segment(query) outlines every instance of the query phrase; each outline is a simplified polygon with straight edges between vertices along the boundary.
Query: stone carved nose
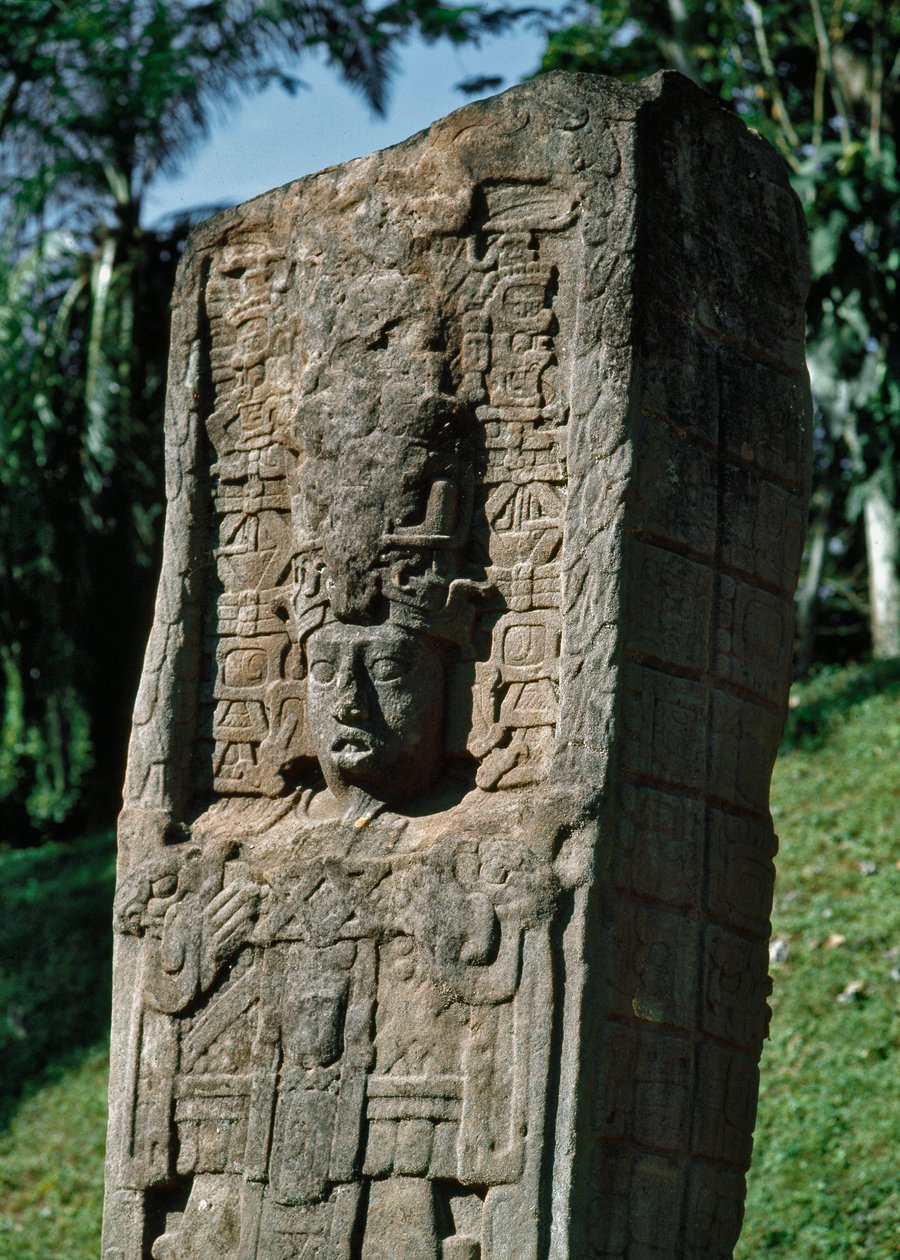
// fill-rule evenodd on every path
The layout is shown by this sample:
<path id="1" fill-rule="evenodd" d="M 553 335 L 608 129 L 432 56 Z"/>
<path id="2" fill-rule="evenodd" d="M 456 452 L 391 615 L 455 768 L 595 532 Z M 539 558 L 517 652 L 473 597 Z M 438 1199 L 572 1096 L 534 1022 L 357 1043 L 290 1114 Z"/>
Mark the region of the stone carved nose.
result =
<path id="1" fill-rule="evenodd" d="M 369 717 L 369 711 L 364 689 L 354 678 L 344 678 L 335 699 L 333 712 L 336 719 L 343 723 L 365 720 Z"/>

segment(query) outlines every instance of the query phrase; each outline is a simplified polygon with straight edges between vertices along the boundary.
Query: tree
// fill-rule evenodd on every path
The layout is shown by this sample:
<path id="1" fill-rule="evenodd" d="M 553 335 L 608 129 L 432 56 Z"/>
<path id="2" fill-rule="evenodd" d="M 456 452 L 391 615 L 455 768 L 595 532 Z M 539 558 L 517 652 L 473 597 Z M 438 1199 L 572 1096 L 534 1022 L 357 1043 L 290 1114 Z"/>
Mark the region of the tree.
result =
<path id="1" fill-rule="evenodd" d="M 897 159 L 900 106 L 900 7 L 871 0 L 772 0 L 764 6 L 756 0 L 612 0 L 584 0 L 570 14 L 578 20 L 551 36 L 541 69 L 588 70 L 635 79 L 665 66 L 677 69 L 714 94 L 772 142 L 785 157 L 808 218 L 813 281 L 808 304 L 809 365 L 817 409 L 816 458 L 810 540 L 798 601 L 802 668 L 811 662 L 819 596 L 828 591 L 837 631 L 853 631 L 852 617 L 866 614 L 875 657 L 900 656 L 900 579 L 897 531 L 900 496 L 896 473 L 900 434 L 900 337 L 898 333 L 898 279 L 900 275 L 900 204 Z M 862 525 L 869 599 L 856 588 L 857 526 Z"/>
<path id="2" fill-rule="evenodd" d="M 158 175 L 177 169 L 205 136 L 215 113 L 271 82 L 296 91 L 295 65 L 302 54 L 317 51 L 378 111 L 383 111 L 398 43 L 414 31 L 428 40 L 474 41 L 538 10 L 482 3 L 445 6 L 436 0 L 392 0 L 373 7 L 368 0 L 5 0 L 0 16 L 0 473 L 0 843 L 33 829 L 109 819 L 121 780 L 129 715 L 152 604 L 162 503 L 161 432 L 169 293 L 191 215 L 147 229 L 142 214 L 146 192 Z"/>

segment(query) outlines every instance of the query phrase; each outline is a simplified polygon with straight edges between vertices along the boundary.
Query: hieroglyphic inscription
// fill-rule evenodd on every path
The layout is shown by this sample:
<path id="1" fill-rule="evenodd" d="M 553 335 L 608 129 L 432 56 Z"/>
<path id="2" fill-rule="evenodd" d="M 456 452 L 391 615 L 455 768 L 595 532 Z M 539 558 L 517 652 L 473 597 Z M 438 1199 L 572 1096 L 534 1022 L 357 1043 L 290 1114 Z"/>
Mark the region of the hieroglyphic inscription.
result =
<path id="1" fill-rule="evenodd" d="M 261 238 L 251 237 L 225 250 L 215 261 L 205 294 L 213 346 L 210 367 L 217 404 L 206 426 L 217 457 L 213 468 L 218 541 L 215 556 L 221 591 L 217 601 L 213 780 L 217 792 L 277 795 L 284 786 L 272 761 L 261 755 L 260 747 L 271 735 L 271 716 L 280 710 L 284 680 L 292 675 L 286 624 L 276 611 L 287 595 L 293 552 L 286 464 L 291 458 L 283 440 L 290 403 L 291 331 L 278 320 L 278 296 L 284 290 L 288 263 Z"/>
<path id="2" fill-rule="evenodd" d="M 557 715 L 560 636 L 560 555 L 565 501 L 568 406 L 561 386 L 558 347 L 559 317 L 553 307 L 560 280 L 554 236 L 570 228 L 576 217 L 574 197 L 560 188 L 500 182 L 482 187 L 485 218 L 470 248 L 474 276 L 464 300 L 462 352 L 463 392 L 486 400 L 476 407 L 476 416 L 483 427 L 486 461 L 483 478 L 489 561 L 487 573 L 505 611 L 494 627 L 491 657 L 476 670 L 476 705 L 480 706 L 483 728 L 475 728 L 472 745 L 483 759 L 477 782 L 484 788 L 520 786 L 539 781 L 551 750 Z"/>

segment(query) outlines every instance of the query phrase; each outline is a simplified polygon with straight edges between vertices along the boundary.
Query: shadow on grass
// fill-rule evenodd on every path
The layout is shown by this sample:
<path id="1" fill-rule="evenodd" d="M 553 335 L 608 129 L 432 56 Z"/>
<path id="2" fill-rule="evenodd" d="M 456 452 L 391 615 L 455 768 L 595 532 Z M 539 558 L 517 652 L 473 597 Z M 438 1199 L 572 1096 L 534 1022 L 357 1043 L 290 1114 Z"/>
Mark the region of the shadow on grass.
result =
<path id="1" fill-rule="evenodd" d="M 112 941 L 111 910 L 114 887 L 115 848 L 112 832 L 67 844 L 49 844 L 38 849 L 0 853 L 0 1128 L 6 1127 L 29 1084 L 71 1061 L 73 1054 L 108 1034 L 110 1014 Z"/>
<path id="2" fill-rule="evenodd" d="M 876 694 L 900 698 L 900 657 L 888 660 L 870 662 L 861 666 L 824 671 L 798 687 L 800 699 L 789 711 L 782 742 L 782 751 L 801 747 L 813 751 L 823 745 L 839 723 L 847 718 L 854 707 Z"/>

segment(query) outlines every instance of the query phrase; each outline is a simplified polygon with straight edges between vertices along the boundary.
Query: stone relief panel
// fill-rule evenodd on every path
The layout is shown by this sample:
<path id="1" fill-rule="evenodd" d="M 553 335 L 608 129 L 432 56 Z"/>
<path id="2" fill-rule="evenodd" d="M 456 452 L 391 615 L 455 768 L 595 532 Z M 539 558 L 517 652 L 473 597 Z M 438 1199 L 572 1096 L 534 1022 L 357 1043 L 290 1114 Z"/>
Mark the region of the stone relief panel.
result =
<path id="1" fill-rule="evenodd" d="M 457 645 L 456 702 L 455 739 L 478 764 L 477 784 L 487 791 L 537 783 L 547 769 L 557 717 L 560 639 L 560 556 L 565 505 L 568 404 L 560 385 L 559 330 L 573 304 L 557 300 L 561 271 L 571 270 L 567 240 L 578 219 L 575 193 L 543 184 L 493 181 L 472 189 L 472 229 L 450 261 L 437 241 L 423 250 L 421 278 L 414 282 L 393 270 L 357 278 L 277 252 L 260 232 L 226 248 L 212 260 L 205 295 L 215 407 L 205 426 L 216 457 L 212 467 L 216 519 L 217 618 L 209 633 L 217 667 L 212 688 L 212 789 L 218 793 L 280 797 L 290 763 L 313 757 L 306 712 L 303 660 L 288 607 L 299 597 L 298 625 L 328 601 L 323 583 L 360 580 L 342 573 L 347 564 L 393 567 L 382 597 L 414 611 L 430 565 L 433 586 L 454 581 L 481 582 L 478 605 L 464 612 L 460 585 L 445 616 L 449 639 L 472 638 Z M 330 293 L 334 323 L 328 330 L 305 327 L 296 292 Z M 383 495 L 378 521 L 373 513 L 373 486 Z M 317 318 L 325 319 L 322 298 L 310 297 Z M 365 355 L 367 381 L 358 378 Z"/>
<path id="2" fill-rule="evenodd" d="M 275 244 L 270 231 L 237 231 L 209 258 L 201 309 L 211 408 L 202 424 L 210 450 L 212 569 L 207 586 L 194 799 L 209 802 L 190 822 L 190 841 L 138 862 L 118 889 L 117 930 L 141 946 L 137 1003 L 127 1035 L 132 1078 L 124 1113 L 124 1180 L 136 1195 L 137 1254 L 167 1260 L 217 1253 L 239 1257 L 388 1257 L 402 1250 L 419 1257 L 537 1257 L 540 1142 L 552 1033 L 549 927 L 562 886 L 553 865 L 560 843 L 580 819 L 584 803 L 564 801 L 537 826 L 529 789 L 546 775 L 557 715 L 561 632 L 559 556 L 564 522 L 566 409 L 556 340 L 573 307 L 556 301 L 578 205 L 572 190 L 512 180 L 473 184 L 468 232 L 449 258 L 442 238 L 414 243 L 414 276 L 341 253 L 336 262 Z"/>

